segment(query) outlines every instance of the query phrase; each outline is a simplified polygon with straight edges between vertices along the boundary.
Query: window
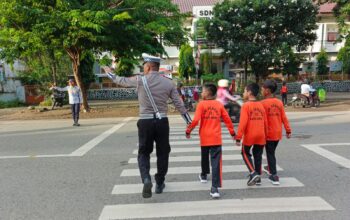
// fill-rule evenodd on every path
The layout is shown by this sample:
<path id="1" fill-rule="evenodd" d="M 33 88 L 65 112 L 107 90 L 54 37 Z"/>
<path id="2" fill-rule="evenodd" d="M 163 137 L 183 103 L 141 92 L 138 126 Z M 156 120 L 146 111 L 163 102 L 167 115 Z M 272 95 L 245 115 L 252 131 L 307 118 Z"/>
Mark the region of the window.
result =
<path id="1" fill-rule="evenodd" d="M 330 42 L 334 42 L 338 39 L 338 35 L 339 36 L 337 32 L 328 32 L 327 35 L 327 41 Z"/>

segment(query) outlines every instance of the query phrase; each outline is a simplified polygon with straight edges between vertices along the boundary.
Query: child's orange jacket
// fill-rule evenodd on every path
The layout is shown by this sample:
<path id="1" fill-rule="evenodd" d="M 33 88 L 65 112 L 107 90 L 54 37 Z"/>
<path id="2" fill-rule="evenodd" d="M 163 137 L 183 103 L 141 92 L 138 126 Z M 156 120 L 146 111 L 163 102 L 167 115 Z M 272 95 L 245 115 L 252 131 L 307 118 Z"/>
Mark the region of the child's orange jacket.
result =
<path id="1" fill-rule="evenodd" d="M 243 146 L 261 145 L 266 145 L 267 124 L 267 120 L 265 110 L 263 106 L 260 102 L 256 101 L 249 101 L 242 106 L 241 110 L 240 121 L 236 138 L 239 142 L 243 137 Z"/>
<path id="2" fill-rule="evenodd" d="M 292 132 L 289 123 L 288 119 L 287 119 L 283 104 L 279 99 L 275 98 L 267 98 L 261 102 L 265 109 L 267 115 L 268 127 L 267 140 L 270 141 L 277 141 L 282 139 L 282 122 L 283 124 L 287 134 Z"/>
<path id="3" fill-rule="evenodd" d="M 227 112 L 222 103 L 218 101 L 214 100 L 204 100 L 199 103 L 196 110 L 195 115 L 191 124 L 187 128 L 186 133 L 190 134 L 193 129 L 197 126 L 200 120 L 199 136 L 200 134 L 200 144 L 202 147 L 215 146 L 222 145 L 221 120 L 222 118 L 232 137 L 235 135 L 234 128 L 231 120 Z"/>

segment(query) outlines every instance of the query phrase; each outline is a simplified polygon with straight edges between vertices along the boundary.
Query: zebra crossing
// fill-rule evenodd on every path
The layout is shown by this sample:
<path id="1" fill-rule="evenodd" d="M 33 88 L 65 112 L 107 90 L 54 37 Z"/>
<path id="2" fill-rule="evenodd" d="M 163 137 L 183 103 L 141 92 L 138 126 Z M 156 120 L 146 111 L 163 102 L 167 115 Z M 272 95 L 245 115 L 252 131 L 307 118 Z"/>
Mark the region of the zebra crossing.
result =
<path id="1" fill-rule="evenodd" d="M 182 192 L 186 192 L 194 195 L 202 191 L 208 191 L 208 196 L 207 200 L 193 201 L 185 201 L 157 202 L 157 200 L 143 200 L 141 196 L 142 184 L 139 183 L 139 178 L 135 178 L 135 183 L 115 185 L 112 190 L 111 196 L 133 195 L 140 194 L 140 201 L 136 204 L 116 204 L 106 205 L 103 209 L 98 220 L 136 219 L 177 218 L 193 216 L 222 215 L 250 213 L 268 213 L 291 212 L 322 211 L 331 211 L 335 210 L 329 203 L 322 198 L 313 195 L 309 196 L 285 197 L 251 198 L 237 199 L 223 196 L 220 200 L 213 200 L 209 198 L 210 180 L 207 184 L 203 184 L 198 181 L 197 177 L 201 170 L 200 163 L 200 151 L 198 135 L 198 130 L 193 132 L 191 140 L 187 140 L 184 134 L 184 126 L 171 127 L 170 139 L 172 148 L 171 155 L 169 161 L 169 168 L 167 177 L 172 176 L 176 176 L 176 181 L 172 179 L 166 182 L 166 187 L 163 194 L 159 195 L 154 195 L 154 197 L 166 197 L 173 193 Z M 223 127 L 223 167 L 222 172 L 230 174 L 236 178 L 224 178 L 223 183 L 223 190 L 245 190 L 256 191 L 257 195 L 260 190 L 276 190 L 272 188 L 301 188 L 306 186 L 297 179 L 293 177 L 286 177 L 280 178 L 280 186 L 274 186 L 268 182 L 267 178 L 262 178 L 262 186 L 247 187 L 247 178 L 243 178 L 247 170 L 241 158 L 240 152 L 240 148 L 233 146 L 233 141 Z M 139 176 L 139 171 L 137 167 L 136 148 L 128 162 L 132 169 L 124 169 L 120 175 L 120 178 L 130 178 Z M 151 159 L 152 167 L 151 175 L 155 174 L 156 170 L 155 166 L 156 158 L 153 152 Z M 193 180 L 182 179 L 182 175 L 193 175 Z M 284 171 L 278 165 L 277 170 Z"/>

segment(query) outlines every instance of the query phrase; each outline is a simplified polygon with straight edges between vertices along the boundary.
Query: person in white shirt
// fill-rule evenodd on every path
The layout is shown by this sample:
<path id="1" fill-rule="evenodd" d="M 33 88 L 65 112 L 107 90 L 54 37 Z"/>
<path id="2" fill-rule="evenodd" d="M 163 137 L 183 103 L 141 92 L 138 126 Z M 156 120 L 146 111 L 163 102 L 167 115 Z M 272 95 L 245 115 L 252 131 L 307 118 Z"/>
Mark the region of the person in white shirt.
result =
<path id="1" fill-rule="evenodd" d="M 82 103 L 82 98 L 81 89 L 77 86 L 75 80 L 73 79 L 71 79 L 68 81 L 69 85 L 67 86 L 62 88 L 54 86 L 49 89 L 53 90 L 54 89 L 60 91 L 67 91 L 69 96 L 69 103 L 71 106 L 72 115 L 74 123 L 73 126 L 80 126 L 79 122 L 78 124 L 79 118 L 80 107 Z"/>
<path id="2" fill-rule="evenodd" d="M 308 104 L 310 104 L 310 98 L 313 103 L 313 95 L 315 91 L 310 84 L 309 80 L 305 80 L 303 84 L 301 86 L 301 94 L 307 97 Z"/>

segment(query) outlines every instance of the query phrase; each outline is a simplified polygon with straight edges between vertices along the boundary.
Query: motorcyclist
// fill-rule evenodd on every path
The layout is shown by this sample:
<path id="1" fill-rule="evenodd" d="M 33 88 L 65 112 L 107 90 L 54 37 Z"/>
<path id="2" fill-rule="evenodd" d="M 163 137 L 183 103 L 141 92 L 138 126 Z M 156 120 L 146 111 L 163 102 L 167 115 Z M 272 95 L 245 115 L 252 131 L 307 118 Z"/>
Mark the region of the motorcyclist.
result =
<path id="1" fill-rule="evenodd" d="M 315 91 L 310 84 L 310 81 L 307 79 L 306 78 L 301 86 L 301 94 L 305 96 L 307 99 L 309 106 L 310 104 L 310 100 L 313 101 L 313 95 Z"/>
<path id="2" fill-rule="evenodd" d="M 233 96 L 229 94 L 228 89 L 229 84 L 228 80 L 224 79 L 222 79 L 218 81 L 217 99 L 216 97 L 216 99 L 222 103 L 225 107 L 227 109 L 229 109 L 229 114 L 232 115 L 233 115 L 233 104 L 228 101 L 231 101 L 236 102 L 239 100 L 239 96 Z M 240 104 L 239 102 L 238 104 Z"/>

